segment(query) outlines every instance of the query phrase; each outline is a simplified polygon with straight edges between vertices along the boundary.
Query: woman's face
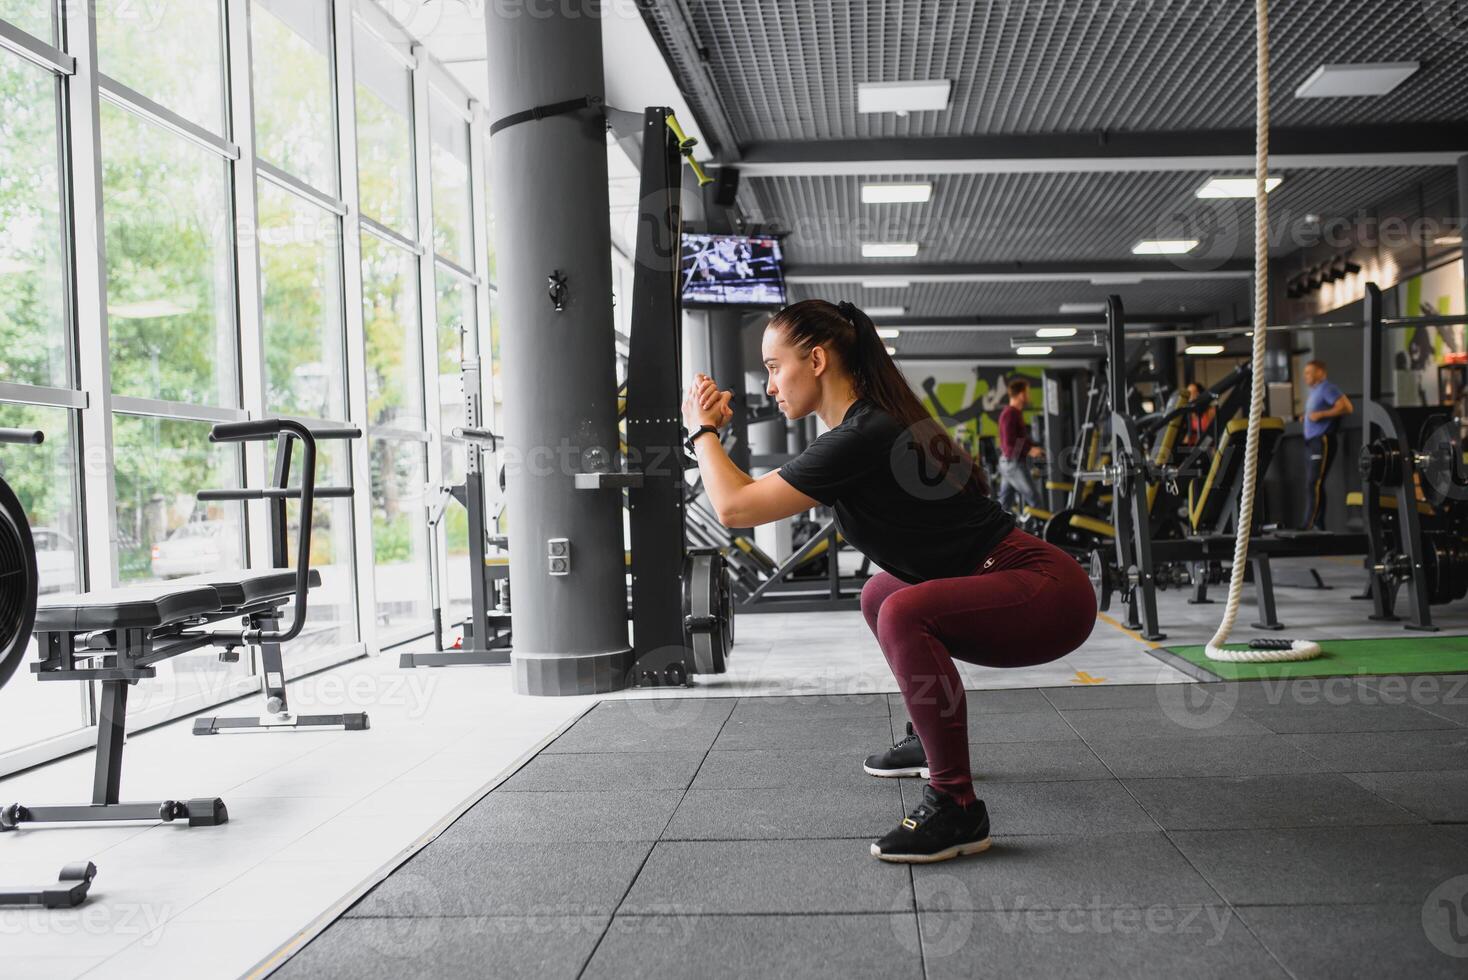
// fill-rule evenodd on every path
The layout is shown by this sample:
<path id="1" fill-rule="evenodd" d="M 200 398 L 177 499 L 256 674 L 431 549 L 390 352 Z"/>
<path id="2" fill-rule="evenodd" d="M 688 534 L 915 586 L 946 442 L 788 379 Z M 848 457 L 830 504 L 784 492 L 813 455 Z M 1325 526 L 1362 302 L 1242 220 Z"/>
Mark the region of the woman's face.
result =
<path id="1" fill-rule="evenodd" d="M 766 393 L 775 398 L 778 406 L 788 419 L 800 419 L 816 410 L 820 404 L 821 389 L 820 376 L 828 365 L 823 347 L 815 347 L 807 355 L 786 342 L 784 332 L 775 325 L 766 326 L 762 340 L 762 359 L 769 376 Z"/>

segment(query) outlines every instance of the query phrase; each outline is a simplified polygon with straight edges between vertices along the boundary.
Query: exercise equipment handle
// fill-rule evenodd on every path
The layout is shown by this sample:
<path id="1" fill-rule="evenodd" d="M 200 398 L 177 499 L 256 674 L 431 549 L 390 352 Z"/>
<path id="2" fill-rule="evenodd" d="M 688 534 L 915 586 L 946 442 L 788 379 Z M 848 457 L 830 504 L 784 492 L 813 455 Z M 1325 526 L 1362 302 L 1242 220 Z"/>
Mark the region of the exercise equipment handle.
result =
<path id="1" fill-rule="evenodd" d="M 271 499 L 295 500 L 301 497 L 302 490 L 298 487 L 283 488 L 275 487 L 265 488 L 221 489 L 199 491 L 196 495 L 196 499 L 206 502 L 231 501 L 245 501 Z M 355 490 L 351 487 L 327 486 L 315 488 L 314 495 L 316 499 L 337 499 L 352 498 Z"/>
<path id="2" fill-rule="evenodd" d="M 496 447 L 500 437 L 488 429 L 457 427 L 451 430 L 452 436 L 465 442 L 477 444 L 487 444 L 492 452 Z"/>
<path id="3" fill-rule="evenodd" d="M 303 423 L 288 418 L 267 418 L 258 420 L 215 424 L 210 433 L 211 442 L 261 441 L 277 437 L 297 439 L 302 444 L 301 475 L 302 484 L 299 488 L 279 487 L 256 490 L 203 491 L 200 496 L 207 493 L 256 494 L 260 496 L 213 498 L 218 499 L 300 499 L 296 570 L 292 623 L 284 630 L 250 629 L 214 634 L 216 641 L 235 642 L 242 644 L 285 643 L 297 637 L 304 628 L 307 615 L 313 511 L 317 494 L 315 485 L 317 455 L 316 434 Z"/>
<path id="4" fill-rule="evenodd" d="M 267 441 L 285 431 L 293 433 L 306 433 L 316 440 L 341 439 L 355 439 L 361 437 L 361 429 L 354 427 L 323 427 L 312 429 L 294 420 L 277 418 L 264 419 L 214 424 L 209 437 L 211 442 Z"/>
<path id="5" fill-rule="evenodd" d="M 32 430 L 0 428 L 0 444 L 25 444 L 38 445 L 44 442 L 44 432 L 37 430 Z"/>

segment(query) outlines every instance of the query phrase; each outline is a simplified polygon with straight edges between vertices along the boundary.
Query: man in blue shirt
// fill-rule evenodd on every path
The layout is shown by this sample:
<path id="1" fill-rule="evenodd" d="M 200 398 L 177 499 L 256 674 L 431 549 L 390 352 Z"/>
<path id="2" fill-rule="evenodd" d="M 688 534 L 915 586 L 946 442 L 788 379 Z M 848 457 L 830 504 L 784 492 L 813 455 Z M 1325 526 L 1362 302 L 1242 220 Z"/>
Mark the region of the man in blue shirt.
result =
<path id="1" fill-rule="evenodd" d="M 1338 432 L 1341 418 L 1355 411 L 1348 397 L 1328 379 L 1325 362 L 1317 359 L 1306 363 L 1303 374 L 1308 391 L 1303 422 L 1307 456 L 1305 516 L 1302 529 L 1325 529 L 1325 503 L 1324 483 L 1329 469 L 1339 451 Z"/>

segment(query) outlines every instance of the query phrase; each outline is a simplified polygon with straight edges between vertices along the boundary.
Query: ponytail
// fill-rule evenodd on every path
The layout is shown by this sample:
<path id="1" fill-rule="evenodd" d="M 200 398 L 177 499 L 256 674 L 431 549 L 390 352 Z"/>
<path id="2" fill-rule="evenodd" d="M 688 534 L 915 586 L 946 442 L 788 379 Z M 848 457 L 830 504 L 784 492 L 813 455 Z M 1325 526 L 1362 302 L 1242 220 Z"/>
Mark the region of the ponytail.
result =
<path id="1" fill-rule="evenodd" d="M 937 471 L 959 491 L 988 495 L 989 487 L 983 471 L 917 397 L 889 353 L 872 320 L 856 306 L 844 300 L 838 304 L 815 299 L 798 302 L 780 310 L 769 323 L 782 331 L 788 343 L 807 354 L 816 346 L 824 347 L 850 374 L 857 396 L 869 401 L 902 423 L 927 472 Z"/>

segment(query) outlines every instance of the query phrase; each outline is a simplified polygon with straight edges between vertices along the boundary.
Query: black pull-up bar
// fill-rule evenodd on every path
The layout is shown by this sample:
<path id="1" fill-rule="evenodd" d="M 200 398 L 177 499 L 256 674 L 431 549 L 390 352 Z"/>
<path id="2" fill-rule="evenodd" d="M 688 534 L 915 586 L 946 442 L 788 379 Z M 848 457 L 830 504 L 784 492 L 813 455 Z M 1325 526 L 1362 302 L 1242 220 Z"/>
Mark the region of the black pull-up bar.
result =
<path id="1" fill-rule="evenodd" d="M 44 433 L 39 430 L 29 430 L 5 428 L 0 428 L 0 444 L 25 444 L 38 445 L 44 442 Z"/>

